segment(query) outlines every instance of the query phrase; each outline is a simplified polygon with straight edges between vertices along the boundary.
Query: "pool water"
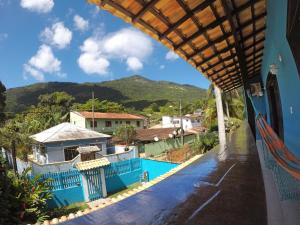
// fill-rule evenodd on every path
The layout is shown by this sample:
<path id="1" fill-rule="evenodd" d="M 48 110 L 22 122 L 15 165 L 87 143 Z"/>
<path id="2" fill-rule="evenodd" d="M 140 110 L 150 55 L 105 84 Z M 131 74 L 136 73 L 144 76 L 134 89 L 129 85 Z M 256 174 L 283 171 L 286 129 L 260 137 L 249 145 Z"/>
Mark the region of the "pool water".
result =
<path id="1" fill-rule="evenodd" d="M 143 172 L 147 171 L 149 175 L 149 181 L 150 181 L 161 175 L 166 173 L 178 165 L 179 164 L 173 163 L 160 161 L 145 159 L 141 159 L 142 161 L 142 170 Z"/>
<path id="2" fill-rule="evenodd" d="M 108 166 L 104 168 L 105 176 L 106 188 L 108 193 L 114 193 L 125 189 L 129 186 L 133 184 L 145 181 L 150 181 L 161 175 L 166 173 L 179 164 L 172 163 L 153 160 L 138 158 L 127 160 L 121 161 L 114 163 L 112 163 Z M 146 171 L 148 175 L 148 179 L 146 180 L 143 179 Z"/>

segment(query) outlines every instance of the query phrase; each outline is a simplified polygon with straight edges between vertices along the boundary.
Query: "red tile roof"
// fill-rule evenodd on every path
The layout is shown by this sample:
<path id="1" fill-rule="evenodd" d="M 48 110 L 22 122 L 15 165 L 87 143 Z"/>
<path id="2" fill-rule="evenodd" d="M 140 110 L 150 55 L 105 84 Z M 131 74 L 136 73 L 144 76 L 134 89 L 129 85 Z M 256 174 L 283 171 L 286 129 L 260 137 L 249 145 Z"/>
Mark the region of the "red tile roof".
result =
<path id="1" fill-rule="evenodd" d="M 157 128 L 153 129 L 140 129 L 136 131 L 137 133 L 135 139 L 141 141 L 154 141 L 154 137 L 158 137 L 160 139 L 158 140 L 168 139 L 170 138 L 169 134 L 174 134 L 172 133 L 178 129 L 176 128 Z M 184 136 L 191 135 L 192 133 L 185 131 L 184 134 Z M 178 134 L 177 137 L 179 136 Z"/>
<path id="2" fill-rule="evenodd" d="M 94 118 L 97 119 L 118 119 L 135 120 L 141 120 L 146 119 L 142 116 L 125 113 L 110 113 L 94 112 Z M 85 118 L 93 118 L 93 113 L 91 112 L 83 111 L 81 112 L 73 112 L 80 115 Z"/>

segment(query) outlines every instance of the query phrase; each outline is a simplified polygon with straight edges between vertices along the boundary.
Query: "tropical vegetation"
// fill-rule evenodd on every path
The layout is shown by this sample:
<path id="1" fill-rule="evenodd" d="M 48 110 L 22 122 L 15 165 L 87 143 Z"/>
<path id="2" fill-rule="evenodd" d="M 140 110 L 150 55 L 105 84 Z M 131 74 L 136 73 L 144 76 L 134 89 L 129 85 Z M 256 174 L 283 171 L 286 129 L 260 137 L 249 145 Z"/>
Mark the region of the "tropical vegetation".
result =
<path id="1" fill-rule="evenodd" d="M 20 224 L 25 221 L 27 222 L 35 223 L 36 221 L 41 222 L 48 218 L 47 213 L 48 212 L 47 205 L 47 200 L 51 199 L 52 195 L 50 191 L 49 180 L 41 180 L 39 176 L 32 177 L 28 174 L 30 170 L 28 169 L 24 170 L 22 174 L 18 175 L 13 171 L 8 168 L 3 158 L 1 156 L 0 159 L 0 224 Z"/>

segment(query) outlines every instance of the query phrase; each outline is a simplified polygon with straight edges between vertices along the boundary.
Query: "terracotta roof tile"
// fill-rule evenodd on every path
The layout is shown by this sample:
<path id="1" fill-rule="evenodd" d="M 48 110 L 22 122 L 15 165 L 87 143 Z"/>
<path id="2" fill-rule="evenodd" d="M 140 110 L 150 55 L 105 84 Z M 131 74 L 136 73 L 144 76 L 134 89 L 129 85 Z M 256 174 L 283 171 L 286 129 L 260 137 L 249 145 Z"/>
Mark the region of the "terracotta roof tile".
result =
<path id="1" fill-rule="evenodd" d="M 146 118 L 144 117 L 139 115 L 135 115 L 126 113 L 109 113 L 95 112 L 94 114 L 94 118 L 99 119 L 120 119 L 135 120 L 139 119 L 141 120 Z M 85 111 L 81 111 L 83 112 L 74 112 L 84 117 L 85 118 L 93 118 L 93 113 L 91 112 Z"/>

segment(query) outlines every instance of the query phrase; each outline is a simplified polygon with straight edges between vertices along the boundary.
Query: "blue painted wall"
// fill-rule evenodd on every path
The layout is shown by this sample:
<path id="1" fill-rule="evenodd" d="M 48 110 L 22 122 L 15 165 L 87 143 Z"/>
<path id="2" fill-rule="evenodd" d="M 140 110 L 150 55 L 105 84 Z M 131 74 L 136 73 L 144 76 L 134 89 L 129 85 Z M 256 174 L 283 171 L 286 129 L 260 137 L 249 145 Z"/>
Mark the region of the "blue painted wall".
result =
<path id="1" fill-rule="evenodd" d="M 161 175 L 166 173 L 178 165 L 179 164 L 164 162 L 152 160 L 143 159 L 142 162 L 142 167 L 143 171 L 148 171 L 149 175 L 149 181 L 150 181 Z"/>
<path id="2" fill-rule="evenodd" d="M 287 11 L 287 0 L 272 0 L 267 2 L 267 25 L 265 47 L 262 68 L 261 72 L 264 85 L 266 87 L 266 81 L 269 70 L 269 65 L 276 63 L 279 68 L 277 78 L 280 91 L 283 116 L 284 136 L 285 143 L 290 150 L 300 158 L 300 141 L 299 137 L 300 131 L 300 81 L 295 62 L 286 37 Z M 265 94 L 264 96 L 266 104 L 266 109 L 268 120 L 270 117 L 267 95 Z M 279 54 L 282 58 L 282 62 L 279 61 Z M 293 107 L 293 113 L 290 112 L 290 107 Z M 259 102 L 255 104 L 259 104 Z"/>
<path id="3" fill-rule="evenodd" d="M 52 191 L 53 195 L 53 198 L 47 202 L 49 208 L 53 208 L 65 206 L 69 205 L 73 203 L 82 202 L 84 202 L 84 196 L 82 186 L 77 186 L 79 187 L 73 187 L 65 189 L 57 190 Z"/>

